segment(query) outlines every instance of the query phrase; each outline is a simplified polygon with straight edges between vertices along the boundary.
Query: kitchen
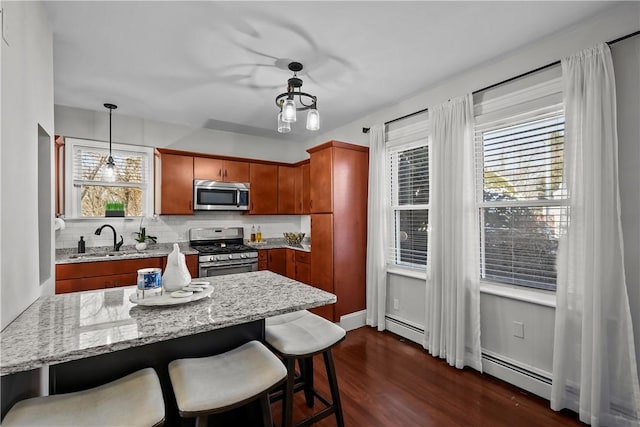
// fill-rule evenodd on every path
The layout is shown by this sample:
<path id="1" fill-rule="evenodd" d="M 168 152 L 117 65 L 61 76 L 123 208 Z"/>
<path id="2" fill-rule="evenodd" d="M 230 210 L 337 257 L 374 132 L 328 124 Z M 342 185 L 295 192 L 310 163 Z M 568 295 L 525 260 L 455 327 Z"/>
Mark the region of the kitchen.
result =
<path id="1" fill-rule="evenodd" d="M 27 145 L 9 143 L 9 141 L 33 141 L 33 122 L 39 123 L 46 134 L 108 142 L 108 115 L 101 106 L 104 102 L 115 102 L 123 112 L 124 100 L 101 98 L 95 107 L 88 109 L 54 104 L 51 78 L 55 53 L 51 54 L 53 37 L 48 31 L 46 11 L 34 6 L 36 11 L 15 10 L 14 19 L 23 18 L 36 25 L 28 38 L 19 32 L 20 25 L 10 26 L 8 38 L 14 37 L 14 51 L 3 48 L 3 64 L 15 64 L 15 45 L 27 52 L 39 52 L 30 59 L 38 66 L 29 67 L 24 77 L 15 68 L 3 69 L 3 79 L 12 78 L 17 84 L 14 89 L 3 84 L 2 207 L 2 321 L 3 328 L 43 293 L 52 293 L 55 286 L 54 263 L 50 261 L 51 272 L 42 281 L 34 264 L 15 261 L 34 258 L 34 242 L 52 258 L 56 248 L 75 248 L 80 235 L 86 236 L 88 246 L 107 246 L 111 241 L 110 235 L 94 236 L 95 228 L 108 221 L 124 236 L 126 246 L 134 243 L 131 233 L 139 230 L 139 220 L 111 219 L 86 225 L 79 221 L 67 220 L 65 230 L 52 232 L 49 243 L 38 234 L 38 197 L 24 197 L 37 189 L 37 146 L 34 142 Z M 599 41 L 607 41 L 631 32 L 638 26 L 633 2 L 610 10 L 578 27 L 572 35 L 560 35 L 533 44 L 521 52 L 513 52 L 494 64 L 487 64 L 474 70 L 450 77 L 418 96 L 407 99 L 395 98 L 394 105 L 362 114 L 338 130 L 308 135 L 302 142 L 221 130 L 196 128 L 114 112 L 113 142 L 171 149 L 192 153 L 287 163 L 291 165 L 308 158 L 308 149 L 335 139 L 367 147 L 369 137 L 361 132 L 361 128 L 420 110 L 433 102 L 460 92 L 460 87 L 471 91 L 534 69 Z M 148 217 L 143 221 L 148 233 L 159 237 L 159 243 L 188 242 L 188 229 L 212 226 L 241 226 L 248 236 L 252 225 L 260 226 L 266 240 L 280 238 L 285 231 L 311 232 L 310 215 L 243 215 L 236 213 L 197 213 L 193 215 Z M 424 301 L 424 294 L 412 280 L 398 274 L 389 274 L 389 314 L 409 325 L 421 323 L 419 301 Z M 504 338 L 497 335 L 498 328 L 483 329 L 483 339 L 499 353 L 504 351 L 517 361 L 527 349 L 514 351 L 502 345 Z M 502 310 L 502 296 L 483 295 L 489 306 Z M 547 335 L 539 341 L 522 340 L 531 348 L 552 346 Z M 17 97 L 15 89 L 30 86 L 37 96 Z M 637 182 L 637 170 L 626 165 L 627 182 Z M 623 208 L 633 203 L 633 190 L 627 189 L 622 201 Z M 625 245 L 636 245 L 632 227 L 625 235 Z M 535 320 L 551 309 L 538 305 L 532 315 Z M 638 291 L 630 287 L 631 305 L 638 303 Z M 314 85 L 305 78 L 305 88 L 315 93 Z M 497 320 L 489 316 L 482 320 L 492 327 Z M 271 102 L 278 89 L 263 94 Z M 279 74 L 283 82 L 290 75 L 282 69 Z M 399 311 L 393 308 L 393 299 L 399 299 Z M 636 263 L 632 259 L 626 263 L 632 268 Z M 546 361 L 539 367 L 548 371 Z M 505 315 L 514 316 L 510 308 Z M 18 107 L 9 111 L 8 104 Z M 19 208 L 12 208 L 19 199 Z M 15 227 L 26 222 L 27 227 Z"/>

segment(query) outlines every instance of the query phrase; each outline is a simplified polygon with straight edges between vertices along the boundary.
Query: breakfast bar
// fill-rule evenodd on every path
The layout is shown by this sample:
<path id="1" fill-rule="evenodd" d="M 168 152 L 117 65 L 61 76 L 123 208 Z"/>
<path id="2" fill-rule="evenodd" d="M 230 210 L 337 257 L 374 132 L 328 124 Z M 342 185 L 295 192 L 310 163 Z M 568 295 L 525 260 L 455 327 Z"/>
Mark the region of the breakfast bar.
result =
<path id="1" fill-rule="evenodd" d="M 11 377 L 46 375 L 47 369 L 49 393 L 63 393 L 82 389 L 110 381 L 144 367 L 154 367 L 158 373 L 163 390 L 168 422 L 175 420 L 177 415 L 167 372 L 167 363 L 178 358 L 206 356 L 223 352 L 254 339 L 264 340 L 264 319 L 276 315 L 336 303 L 335 295 L 268 271 L 254 272 L 204 278 L 215 288 L 210 296 L 197 301 L 161 307 L 138 306 L 129 300 L 137 291 L 132 287 L 74 293 L 42 297 L 35 302 L 0 334 L 2 357 L 0 361 L 0 374 L 2 378 L 2 413 L 17 400 L 24 398 L 33 379 L 18 387 L 19 381 L 12 381 Z"/>

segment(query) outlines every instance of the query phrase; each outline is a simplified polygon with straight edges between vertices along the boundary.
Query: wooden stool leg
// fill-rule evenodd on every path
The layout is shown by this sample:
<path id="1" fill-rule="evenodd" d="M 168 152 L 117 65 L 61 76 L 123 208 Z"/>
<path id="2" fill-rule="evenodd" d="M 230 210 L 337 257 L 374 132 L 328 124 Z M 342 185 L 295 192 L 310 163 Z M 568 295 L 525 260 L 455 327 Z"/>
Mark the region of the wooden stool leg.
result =
<path id="1" fill-rule="evenodd" d="M 195 423 L 195 427 L 207 427 L 208 421 L 208 415 L 197 416 Z"/>
<path id="2" fill-rule="evenodd" d="M 263 420 L 263 427 L 273 427 L 271 408 L 268 394 L 260 398 L 261 409 Z"/>
<path id="3" fill-rule="evenodd" d="M 282 427 L 291 427 L 293 423 L 293 398 L 294 390 L 295 368 L 295 358 L 287 358 L 287 378 L 284 389 L 282 408 Z"/>
<path id="4" fill-rule="evenodd" d="M 314 404 L 314 380 L 313 361 L 313 357 L 306 357 L 308 358 L 301 359 L 300 363 L 302 367 L 302 375 L 304 383 L 304 391 L 306 404 L 309 408 L 313 408 Z"/>
<path id="5" fill-rule="evenodd" d="M 323 353 L 326 371 L 332 397 L 332 402 L 335 407 L 335 412 L 337 424 L 338 427 L 344 427 L 344 422 L 342 408 L 339 393 L 336 372 L 331 350 L 329 349 Z"/>

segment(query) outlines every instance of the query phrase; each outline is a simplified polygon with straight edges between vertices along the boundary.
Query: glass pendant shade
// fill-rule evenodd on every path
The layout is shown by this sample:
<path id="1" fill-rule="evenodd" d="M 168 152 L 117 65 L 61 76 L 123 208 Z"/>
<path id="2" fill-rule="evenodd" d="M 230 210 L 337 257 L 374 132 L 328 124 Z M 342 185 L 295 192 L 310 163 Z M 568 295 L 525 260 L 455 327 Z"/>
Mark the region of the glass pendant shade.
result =
<path id="1" fill-rule="evenodd" d="M 313 108 L 311 109 L 310 109 L 307 115 L 306 128 L 311 131 L 315 131 L 319 130 L 320 124 L 320 118 L 318 110 L 314 108 Z"/>
<path id="2" fill-rule="evenodd" d="M 283 113 L 279 113 L 278 116 L 278 132 L 283 133 L 287 133 L 291 131 L 291 127 L 290 123 L 283 121 L 282 117 Z"/>
<path id="3" fill-rule="evenodd" d="M 110 182 L 114 182 L 115 180 L 115 164 L 113 159 L 110 155 L 103 173 L 103 179 L 106 181 Z"/>
<path id="4" fill-rule="evenodd" d="M 288 99 L 284 101 L 282 109 L 282 121 L 289 123 L 296 122 L 296 107 L 295 103 L 293 99 Z"/>

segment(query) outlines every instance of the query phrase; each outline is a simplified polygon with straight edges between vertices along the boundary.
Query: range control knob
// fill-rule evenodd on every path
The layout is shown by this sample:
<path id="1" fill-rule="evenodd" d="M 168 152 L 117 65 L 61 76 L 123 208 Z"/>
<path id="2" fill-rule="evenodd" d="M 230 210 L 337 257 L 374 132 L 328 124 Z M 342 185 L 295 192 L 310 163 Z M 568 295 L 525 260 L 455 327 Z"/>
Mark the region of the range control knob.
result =
<path id="1" fill-rule="evenodd" d="M 229 259 L 233 259 L 233 255 L 230 254 L 229 257 Z"/>
<path id="2" fill-rule="evenodd" d="M 241 258 L 244 258 L 242 259 L 246 258 L 246 255 L 245 254 L 241 254 Z"/>

